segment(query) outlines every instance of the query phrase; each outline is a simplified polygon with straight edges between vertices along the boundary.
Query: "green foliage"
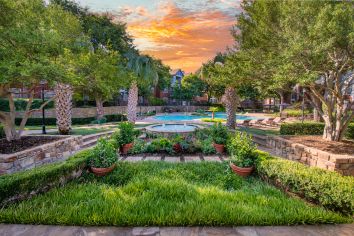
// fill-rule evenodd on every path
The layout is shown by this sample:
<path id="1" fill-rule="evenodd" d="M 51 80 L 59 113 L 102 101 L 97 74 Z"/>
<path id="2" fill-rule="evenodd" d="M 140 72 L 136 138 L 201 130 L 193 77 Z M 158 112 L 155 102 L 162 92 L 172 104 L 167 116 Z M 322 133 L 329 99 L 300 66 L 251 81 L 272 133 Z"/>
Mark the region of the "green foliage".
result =
<path id="1" fill-rule="evenodd" d="M 154 97 L 152 96 L 148 97 L 148 99 L 149 105 L 154 106 L 161 106 L 165 105 L 165 101 L 163 99 Z"/>
<path id="2" fill-rule="evenodd" d="M 123 122 L 119 124 L 119 131 L 117 131 L 112 135 L 112 139 L 114 140 L 116 149 L 117 148 L 120 148 L 122 145 L 132 143 L 136 134 L 134 130 L 134 124 L 133 124 L 129 122 Z"/>
<path id="3" fill-rule="evenodd" d="M 4 205 L 8 201 L 12 199 L 20 198 L 21 199 L 25 198 L 30 197 L 32 193 L 39 193 L 44 192 L 53 187 L 58 187 L 63 185 L 63 180 L 70 177 L 73 172 L 82 170 L 85 166 L 88 159 L 90 155 L 90 150 L 85 150 L 74 155 L 67 160 L 63 162 L 51 164 L 44 165 L 40 167 L 33 169 L 20 172 L 12 174 L 4 175 L 0 177 L 0 205 Z"/>
<path id="4" fill-rule="evenodd" d="M 209 111 L 214 112 L 225 112 L 225 107 L 222 105 L 214 105 L 210 107 L 209 110 Z"/>
<path id="5" fill-rule="evenodd" d="M 256 147 L 252 140 L 252 137 L 246 133 L 240 132 L 236 132 L 228 141 L 227 146 L 227 150 L 230 155 L 230 159 L 232 163 L 239 167 L 249 167 L 254 166 L 257 159 Z"/>
<path id="6" fill-rule="evenodd" d="M 28 101 L 28 99 L 14 99 L 14 100 L 16 111 L 25 111 Z M 9 103 L 8 99 L 0 98 L 0 111 L 10 111 L 9 107 Z M 43 104 L 42 99 L 34 99 L 32 103 L 31 109 L 37 109 Z M 45 106 L 46 109 L 54 108 L 54 102 L 52 101 Z"/>
<path id="7" fill-rule="evenodd" d="M 207 155 L 210 154 L 215 154 L 216 152 L 215 148 L 213 146 L 213 140 L 210 138 L 206 138 L 208 139 L 200 140 L 201 144 L 201 149 L 202 153 Z"/>
<path id="8" fill-rule="evenodd" d="M 134 143 L 133 147 L 129 150 L 129 154 L 140 154 L 146 152 L 146 148 L 147 146 L 145 141 L 141 139 L 137 139 L 139 138 L 135 139 L 133 143 Z"/>
<path id="9" fill-rule="evenodd" d="M 103 118 L 92 121 L 91 124 L 102 124 L 107 123 L 107 118 L 103 117 Z"/>
<path id="10" fill-rule="evenodd" d="M 113 144 L 104 138 L 100 138 L 97 143 L 97 144 L 91 152 L 91 155 L 88 161 L 88 165 L 92 167 L 101 168 L 106 168 L 110 167 L 117 162 L 117 155 L 116 150 Z"/>
<path id="11" fill-rule="evenodd" d="M 312 202 L 319 204 L 331 210 L 338 211 L 351 216 L 354 212 L 354 178 L 350 176 L 342 176 L 338 173 L 304 165 L 296 162 L 275 158 L 265 158 L 257 164 L 257 171 L 262 178 L 286 190 L 297 194 Z"/>
<path id="12" fill-rule="evenodd" d="M 228 139 L 229 135 L 227 127 L 221 124 L 222 123 L 217 123 L 212 126 L 211 125 L 210 131 L 211 137 L 214 143 L 219 144 L 226 144 L 226 143 Z"/>
<path id="13" fill-rule="evenodd" d="M 151 141 L 152 142 L 148 144 L 146 148 L 146 151 L 150 153 L 161 152 L 166 152 L 170 154 L 173 154 L 174 152 L 173 147 L 173 143 L 167 138 L 161 137 L 163 138 L 158 138 Z"/>
<path id="14" fill-rule="evenodd" d="M 354 123 L 353 123 L 349 124 L 349 125 L 347 129 L 345 137 L 349 139 L 350 139 L 354 140 Z"/>
<path id="15" fill-rule="evenodd" d="M 6 135 L 5 134 L 4 128 L 2 124 L 0 122 L 0 139 L 3 138 L 5 138 Z"/>
<path id="16" fill-rule="evenodd" d="M 281 124 L 280 130 L 280 134 L 283 135 L 321 135 L 323 132 L 324 127 L 324 123 L 308 122 L 300 123 L 302 122 L 297 122 L 295 123 L 285 123 Z"/>
<path id="17" fill-rule="evenodd" d="M 225 120 L 227 119 L 217 118 L 213 118 L 215 119 L 209 118 L 202 118 L 201 121 L 205 122 L 220 123 L 227 121 Z"/>
<path id="18" fill-rule="evenodd" d="M 303 114 L 301 109 L 288 109 L 288 108 L 283 111 L 285 113 L 286 113 L 288 117 L 302 117 L 302 113 Z M 311 114 L 311 110 L 306 109 L 305 108 L 304 113 L 305 116 Z M 280 116 L 280 113 L 276 113 L 276 116 Z"/>
<path id="19" fill-rule="evenodd" d="M 123 162 L 109 175 L 102 177 L 96 177 L 92 174 L 86 174 L 81 178 L 81 182 L 77 181 L 64 187 L 57 188 L 45 194 L 9 207 L 0 209 L 0 222 L 9 223 L 59 225 L 89 225 L 134 226 L 138 225 L 151 226 L 196 226 L 255 225 L 288 225 L 338 223 L 352 223 L 352 219 L 316 206 L 311 206 L 299 199 L 289 197 L 279 190 L 254 178 L 244 179 L 227 170 L 227 163 L 182 163 L 178 164 L 159 162 L 129 163 Z"/>

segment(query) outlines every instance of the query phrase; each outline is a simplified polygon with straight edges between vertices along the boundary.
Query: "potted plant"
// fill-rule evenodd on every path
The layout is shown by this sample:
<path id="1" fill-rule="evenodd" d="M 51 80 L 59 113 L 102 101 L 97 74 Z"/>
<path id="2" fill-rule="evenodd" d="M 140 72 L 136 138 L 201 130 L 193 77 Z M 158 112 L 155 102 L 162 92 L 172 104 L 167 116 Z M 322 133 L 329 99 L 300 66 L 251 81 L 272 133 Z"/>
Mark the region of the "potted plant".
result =
<path id="1" fill-rule="evenodd" d="M 119 128 L 120 130 L 118 135 L 116 135 L 118 146 L 120 147 L 121 153 L 125 155 L 129 153 L 128 152 L 133 146 L 133 142 L 135 135 L 134 126 L 132 123 L 128 122 L 122 122 L 119 126 Z"/>
<path id="2" fill-rule="evenodd" d="M 234 173 L 244 177 L 249 176 L 252 172 L 254 168 L 255 163 L 257 159 L 256 146 L 252 141 L 252 137 L 246 133 L 236 132 L 234 136 L 229 140 L 227 145 L 228 151 L 230 155 L 230 166 Z"/>
<path id="3" fill-rule="evenodd" d="M 99 176 L 103 176 L 112 171 L 115 167 L 117 160 L 117 154 L 114 147 L 112 143 L 103 138 L 100 138 L 97 144 L 92 151 L 92 154 L 88 161 L 88 165 L 90 166 L 91 170 L 95 175 Z"/>
<path id="4" fill-rule="evenodd" d="M 227 141 L 229 133 L 228 135 L 228 132 L 227 127 L 224 126 L 220 123 L 215 123 L 211 128 L 211 137 L 213 141 L 213 145 L 215 149 L 218 153 L 223 153 L 225 149 L 225 145 Z"/>

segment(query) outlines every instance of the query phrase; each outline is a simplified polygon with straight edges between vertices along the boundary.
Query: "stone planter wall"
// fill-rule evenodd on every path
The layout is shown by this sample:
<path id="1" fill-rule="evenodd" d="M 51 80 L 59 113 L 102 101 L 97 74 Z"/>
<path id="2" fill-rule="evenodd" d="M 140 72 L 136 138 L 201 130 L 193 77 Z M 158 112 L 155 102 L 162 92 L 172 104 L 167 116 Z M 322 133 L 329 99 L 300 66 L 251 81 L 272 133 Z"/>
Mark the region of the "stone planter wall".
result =
<path id="1" fill-rule="evenodd" d="M 354 176 L 354 155 L 343 155 L 335 154 L 308 147 L 299 143 L 295 143 L 289 140 L 279 137 L 271 136 L 267 136 L 267 147 L 272 149 L 276 154 L 284 158 L 291 160 L 300 162 L 307 165 L 338 172 L 344 175 Z"/>
<path id="2" fill-rule="evenodd" d="M 165 107 L 169 107 L 175 109 L 177 109 L 183 112 L 193 112 L 197 110 L 198 109 L 208 109 L 208 107 L 204 106 L 141 106 L 137 107 L 137 112 L 141 112 L 156 111 L 157 113 L 161 113 Z M 72 117 L 75 118 L 82 118 L 95 117 L 97 114 L 96 107 L 90 107 L 88 108 L 73 108 L 72 111 Z M 110 107 L 104 107 L 104 111 L 105 115 L 120 114 L 125 114 L 127 110 L 127 106 L 114 106 Z M 48 109 L 44 111 L 47 118 L 56 118 L 55 109 Z M 31 117 L 36 118 L 40 118 L 42 117 L 42 113 L 41 111 L 37 111 L 32 113 Z M 23 117 L 23 112 L 17 112 L 16 117 Z"/>
<path id="3" fill-rule="evenodd" d="M 29 169 L 45 164 L 64 160 L 79 150 L 82 143 L 82 136 L 69 136 L 69 137 L 35 147 L 22 151 L 11 154 L 0 154 L 0 175 Z"/>

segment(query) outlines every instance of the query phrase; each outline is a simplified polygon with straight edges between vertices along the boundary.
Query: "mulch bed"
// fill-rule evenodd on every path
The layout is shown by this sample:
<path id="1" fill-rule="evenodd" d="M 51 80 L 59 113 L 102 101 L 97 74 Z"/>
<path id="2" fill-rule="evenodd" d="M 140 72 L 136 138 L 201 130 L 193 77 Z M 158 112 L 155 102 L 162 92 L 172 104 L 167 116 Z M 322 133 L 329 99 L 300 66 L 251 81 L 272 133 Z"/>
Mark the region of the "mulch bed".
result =
<path id="1" fill-rule="evenodd" d="M 323 140 L 321 136 L 284 136 L 281 138 L 284 138 L 292 141 L 298 143 L 302 144 L 309 147 L 316 148 L 320 150 L 336 154 L 339 154 L 354 155 L 354 142 L 352 141 L 344 140 L 340 142 Z"/>
<path id="2" fill-rule="evenodd" d="M 7 139 L 0 139 L 0 154 L 9 154 L 25 150 L 33 147 L 38 146 L 55 141 L 56 141 L 63 138 L 61 137 L 40 136 L 25 136 L 18 140 L 10 141 L 5 140 Z"/>

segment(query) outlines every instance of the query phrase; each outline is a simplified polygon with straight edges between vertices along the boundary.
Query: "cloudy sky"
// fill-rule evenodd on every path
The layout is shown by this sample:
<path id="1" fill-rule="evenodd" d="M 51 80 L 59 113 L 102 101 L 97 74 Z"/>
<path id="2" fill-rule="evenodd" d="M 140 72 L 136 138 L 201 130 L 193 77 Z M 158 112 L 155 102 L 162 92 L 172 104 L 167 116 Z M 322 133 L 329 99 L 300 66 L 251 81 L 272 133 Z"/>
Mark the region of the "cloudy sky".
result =
<path id="1" fill-rule="evenodd" d="M 95 12 L 111 12 L 118 18 L 116 19 L 127 23 L 128 32 L 134 37 L 134 44 L 143 52 L 161 59 L 173 69 L 181 68 L 187 72 L 193 72 L 199 68 L 202 63 L 212 58 L 218 51 L 225 51 L 226 47 L 232 47 L 233 41 L 230 32 L 231 27 L 235 22 L 235 15 L 240 12 L 239 6 L 240 0 L 77 0 L 75 1 Z"/>

